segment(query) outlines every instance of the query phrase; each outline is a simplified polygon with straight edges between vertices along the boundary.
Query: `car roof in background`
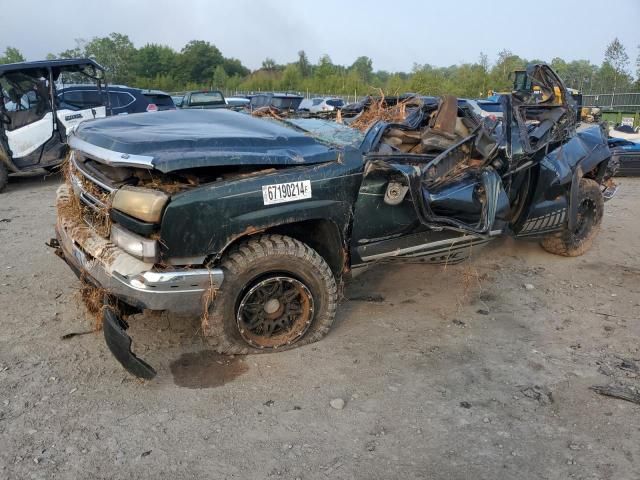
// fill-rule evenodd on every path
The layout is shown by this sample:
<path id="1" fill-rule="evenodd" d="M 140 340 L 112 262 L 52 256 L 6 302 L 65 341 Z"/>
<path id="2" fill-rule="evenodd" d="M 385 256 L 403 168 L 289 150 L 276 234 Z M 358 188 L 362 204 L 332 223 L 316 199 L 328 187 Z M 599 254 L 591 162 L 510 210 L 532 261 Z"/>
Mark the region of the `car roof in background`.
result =
<path id="1" fill-rule="evenodd" d="M 61 91 L 68 89 L 77 89 L 81 88 L 92 89 L 97 89 L 98 87 L 93 84 L 65 84 L 58 90 Z M 141 91 L 141 89 L 135 87 L 131 87 L 123 85 L 112 85 L 110 84 L 105 87 L 101 88 L 108 90 L 132 90 Z"/>
<path id="2" fill-rule="evenodd" d="M 305 98 L 303 96 L 298 94 L 292 93 L 267 92 L 257 92 L 259 93 L 254 93 L 246 96 L 248 97 L 246 98 L 251 98 L 257 96 L 263 95 L 277 97 L 303 98 Z"/>
<path id="3" fill-rule="evenodd" d="M 148 89 L 141 89 L 141 93 L 145 95 L 159 95 L 170 96 L 168 93 L 160 90 Z"/>
<path id="4" fill-rule="evenodd" d="M 210 89 L 202 89 L 198 90 L 194 90 L 186 92 L 185 94 L 186 96 L 186 93 L 217 93 L 221 95 L 223 95 L 223 94 L 220 90 Z"/>
<path id="5" fill-rule="evenodd" d="M 58 73 L 66 67 L 70 67 L 77 66 L 77 67 L 90 66 L 94 67 L 102 71 L 105 71 L 103 67 L 92 59 L 84 58 L 79 59 L 67 59 L 47 60 L 26 62 L 22 62 L 0 65 L 0 75 L 8 72 L 24 70 L 34 70 L 51 68 Z"/>

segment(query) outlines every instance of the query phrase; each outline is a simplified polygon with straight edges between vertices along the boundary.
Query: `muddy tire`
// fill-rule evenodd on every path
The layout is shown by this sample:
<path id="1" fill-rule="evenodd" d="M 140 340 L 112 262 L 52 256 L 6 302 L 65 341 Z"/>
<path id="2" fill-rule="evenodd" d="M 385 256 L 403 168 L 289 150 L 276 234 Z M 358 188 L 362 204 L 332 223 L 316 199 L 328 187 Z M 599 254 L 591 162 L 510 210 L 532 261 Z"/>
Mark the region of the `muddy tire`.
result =
<path id="1" fill-rule="evenodd" d="M 8 171 L 6 165 L 0 161 L 0 192 L 2 192 L 6 187 L 8 183 Z"/>
<path id="2" fill-rule="evenodd" d="M 314 250 L 300 241 L 281 235 L 262 235 L 242 243 L 223 257 L 221 264 L 225 277 L 222 286 L 208 310 L 208 318 L 203 323 L 203 330 L 215 350 L 224 354 L 262 353 L 285 350 L 317 341 L 327 334 L 333 323 L 337 309 L 338 293 L 336 279 L 326 261 Z"/>
<path id="3" fill-rule="evenodd" d="M 571 231 L 566 223 L 561 232 L 544 238 L 541 243 L 542 247 L 548 252 L 559 255 L 573 257 L 582 255 L 591 248 L 594 239 L 599 232 L 604 210 L 604 199 L 599 184 L 593 180 L 584 178 L 580 180 L 578 199 L 578 212 L 575 229 Z"/>

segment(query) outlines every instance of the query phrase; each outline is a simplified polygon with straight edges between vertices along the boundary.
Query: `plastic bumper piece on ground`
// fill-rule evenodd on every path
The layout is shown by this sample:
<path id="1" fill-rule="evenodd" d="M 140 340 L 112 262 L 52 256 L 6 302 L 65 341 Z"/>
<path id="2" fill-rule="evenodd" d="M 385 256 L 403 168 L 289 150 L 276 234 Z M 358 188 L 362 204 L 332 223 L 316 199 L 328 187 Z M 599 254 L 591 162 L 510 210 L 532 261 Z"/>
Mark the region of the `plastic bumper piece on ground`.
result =
<path id="1" fill-rule="evenodd" d="M 109 349 L 113 355 L 124 368 L 128 372 L 137 377 L 148 380 L 153 379 L 156 375 L 155 369 L 134 354 L 131 349 L 132 339 L 125 333 L 129 326 L 111 306 L 105 305 L 103 309 L 103 330 L 106 343 Z"/>

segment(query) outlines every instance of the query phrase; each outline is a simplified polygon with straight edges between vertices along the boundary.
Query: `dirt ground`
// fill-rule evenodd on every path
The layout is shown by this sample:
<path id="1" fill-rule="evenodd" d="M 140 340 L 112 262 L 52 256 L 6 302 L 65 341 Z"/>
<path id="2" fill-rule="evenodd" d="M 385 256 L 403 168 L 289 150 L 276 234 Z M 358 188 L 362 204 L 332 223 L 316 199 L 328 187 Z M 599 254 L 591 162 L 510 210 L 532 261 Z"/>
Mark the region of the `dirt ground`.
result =
<path id="1" fill-rule="evenodd" d="M 374 266 L 356 277 L 346 290 L 334 329 L 324 341 L 288 352 L 223 360 L 210 352 L 198 332 L 198 320 L 164 316 L 138 316 L 130 322 L 135 351 L 159 370 L 157 379 L 143 383 L 126 374 L 109 353 L 100 333 L 60 340 L 64 334 L 90 329 L 93 323 L 76 302 L 77 281 L 69 268 L 44 245 L 54 233 L 54 193 L 60 178 L 14 178 L 0 200 L 0 479 L 148 478 L 283 479 L 627 479 L 640 479 L 640 405 L 595 394 L 589 387 L 619 381 L 638 387 L 640 316 L 640 179 L 622 179 L 618 196 L 607 205 L 603 229 L 592 250 L 580 258 L 562 258 L 545 253 L 537 244 L 503 239 L 475 252 L 470 262 L 444 268 L 417 264 Z M 331 408 L 330 401 L 339 397 L 347 403 L 342 410 Z"/>

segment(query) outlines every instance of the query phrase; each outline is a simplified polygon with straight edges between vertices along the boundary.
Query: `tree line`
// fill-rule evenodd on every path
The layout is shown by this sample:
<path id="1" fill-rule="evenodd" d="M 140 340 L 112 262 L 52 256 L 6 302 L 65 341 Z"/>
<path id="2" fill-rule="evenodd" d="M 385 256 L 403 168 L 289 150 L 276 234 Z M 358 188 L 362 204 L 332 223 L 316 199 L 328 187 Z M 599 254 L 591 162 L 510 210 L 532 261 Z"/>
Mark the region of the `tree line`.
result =
<path id="1" fill-rule="evenodd" d="M 374 70 L 371 58 L 361 55 L 350 65 L 336 65 L 327 54 L 323 55 L 313 64 L 304 51 L 300 50 L 292 63 L 279 64 L 271 58 L 266 58 L 259 69 L 251 71 L 238 59 L 224 56 L 216 46 L 204 40 L 191 40 L 179 51 L 165 45 L 150 43 L 137 49 L 126 34 L 112 33 L 105 37 L 95 37 L 90 40 L 77 39 L 75 47 L 56 54 L 49 53 L 46 59 L 88 57 L 93 58 L 107 69 L 109 83 L 173 91 L 205 88 L 217 88 L 229 91 L 289 91 L 323 93 L 342 95 L 362 95 L 381 90 L 387 95 L 408 92 L 431 95 L 452 94 L 462 97 L 483 97 L 492 91 L 510 91 L 512 71 L 523 68 L 529 63 L 541 63 L 541 59 L 525 59 L 506 49 L 499 52 L 495 63 L 491 64 L 486 53 L 480 53 L 476 62 L 441 67 L 415 63 L 410 72 L 391 72 L 383 70 Z M 596 65 L 587 60 L 567 60 L 557 57 L 547 61 L 556 71 L 568 86 L 586 93 L 640 92 L 640 47 L 635 63 L 635 78 L 631 71 L 632 65 L 625 46 L 616 38 L 605 47 L 602 64 Z M 0 57 L 0 63 L 11 63 L 26 60 L 17 48 L 8 46 Z"/>

